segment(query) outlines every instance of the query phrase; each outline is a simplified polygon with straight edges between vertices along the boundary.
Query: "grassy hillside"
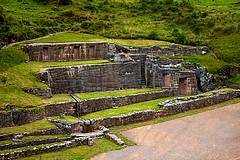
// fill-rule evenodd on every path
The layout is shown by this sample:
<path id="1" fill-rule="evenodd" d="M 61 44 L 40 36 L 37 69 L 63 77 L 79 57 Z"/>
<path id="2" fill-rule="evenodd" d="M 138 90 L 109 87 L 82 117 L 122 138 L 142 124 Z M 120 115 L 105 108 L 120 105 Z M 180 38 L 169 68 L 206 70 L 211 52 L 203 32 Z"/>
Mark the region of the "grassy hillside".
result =
<path id="1" fill-rule="evenodd" d="M 44 1 L 34 0 L 0 0 L 0 45 L 25 40 L 29 40 L 23 43 L 38 42 L 61 42 L 84 41 L 103 41 L 135 46 L 167 45 L 171 43 L 177 43 L 193 45 L 208 45 L 212 51 L 210 55 L 202 56 L 183 57 L 194 63 L 198 63 L 207 68 L 211 72 L 217 74 L 224 75 L 223 70 L 227 68 L 239 67 L 240 61 L 240 5 L 239 0 L 174 0 L 102 0 L 73 0 L 72 5 L 58 5 L 55 3 L 41 3 Z M 24 105 L 39 104 L 40 98 L 24 93 L 20 88 L 27 87 L 47 87 L 35 79 L 34 74 L 41 68 L 52 66 L 65 65 L 72 65 L 82 63 L 106 63 L 101 61 L 89 62 L 51 63 L 25 63 L 26 59 L 26 54 L 21 50 L 22 44 L 0 50 L 0 92 L 1 102 L 4 104 L 8 103 L 11 98 L 17 104 L 23 102 Z M 230 82 L 240 84 L 239 74 L 231 76 Z M 49 101 L 57 101 L 60 99 L 68 100 L 70 97 L 61 97 L 57 96 Z M 30 40 L 56 32 L 62 32 L 53 36 L 49 36 L 34 40 Z M 76 31 L 74 32 L 63 32 L 61 31 Z"/>
<path id="2" fill-rule="evenodd" d="M 37 0 L 2 0 L 0 9 L 1 15 L 0 20 L 4 23 L 0 23 L 0 41 L 8 43 L 23 40 L 30 39 L 61 31 L 77 31 L 87 33 L 93 33 L 107 37 L 139 39 L 150 39 L 165 40 L 184 44 L 199 45 L 209 45 L 216 54 L 217 57 L 229 62 L 233 61 L 239 63 L 240 51 L 239 47 L 240 31 L 240 4 L 238 0 L 172 0 L 90 0 L 73 0 L 72 5 L 66 5 L 46 4 L 42 3 Z M 231 40 L 233 46 L 229 50 L 229 45 L 224 42 Z M 227 53 L 222 50 L 228 50 Z"/>

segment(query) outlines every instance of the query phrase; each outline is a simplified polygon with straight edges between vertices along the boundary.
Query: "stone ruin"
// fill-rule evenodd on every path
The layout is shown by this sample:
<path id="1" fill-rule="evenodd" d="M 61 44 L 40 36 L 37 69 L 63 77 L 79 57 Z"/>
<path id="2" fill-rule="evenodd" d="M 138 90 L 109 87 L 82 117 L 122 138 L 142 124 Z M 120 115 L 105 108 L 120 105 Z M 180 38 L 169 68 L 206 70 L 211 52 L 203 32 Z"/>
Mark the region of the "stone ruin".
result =
<path id="1" fill-rule="evenodd" d="M 101 59 L 111 59 L 112 63 L 63 67 L 50 68 L 42 70 L 38 75 L 38 78 L 43 82 L 49 85 L 53 94 L 62 93 L 88 92 L 91 91 L 103 91 L 125 89 L 149 87 L 157 87 L 173 89 L 179 94 L 184 95 L 196 94 L 201 88 L 197 85 L 200 84 L 199 79 L 196 74 L 196 70 L 188 69 L 190 68 L 182 65 L 182 60 L 176 59 L 162 59 L 158 56 L 165 55 L 178 55 L 201 54 L 205 54 L 209 51 L 207 47 L 192 47 L 171 45 L 171 46 L 162 48 L 157 46 L 149 47 L 128 47 L 115 44 L 110 44 L 103 42 L 74 42 L 70 43 L 51 43 L 29 44 L 25 48 L 29 55 L 29 60 L 36 61 L 67 61 L 78 60 Z"/>
<path id="2" fill-rule="evenodd" d="M 106 58 L 108 45 L 106 43 L 100 42 L 74 42 L 76 43 L 70 42 L 72 43 L 41 43 L 29 44 L 25 49 L 29 54 L 29 60 L 32 61 L 43 61 L 47 62 L 52 61 L 68 61 L 79 60 L 98 59 L 102 59 Z"/>
<path id="3" fill-rule="evenodd" d="M 207 47 L 184 47 L 173 45 L 162 48 L 157 46 L 149 47 L 128 47 L 115 44 L 109 44 L 102 42 L 78 42 L 74 43 L 52 43 L 30 44 L 24 49 L 28 52 L 30 61 L 38 61 L 45 62 L 102 59 L 110 59 L 112 63 L 59 67 L 43 69 L 36 75 L 40 80 L 49 85 L 50 89 L 46 90 L 39 88 L 23 88 L 25 92 L 30 93 L 47 98 L 57 93 L 68 93 L 112 90 L 149 87 L 156 88 L 163 88 L 163 90 L 115 97 L 107 97 L 83 100 L 71 94 L 72 102 L 66 102 L 51 104 L 26 110 L 22 110 L 9 106 L 7 112 L 0 112 L 0 127 L 8 127 L 16 125 L 21 125 L 45 118 L 57 127 L 30 132 L 14 133 L 0 135 L 0 141 L 7 140 L 12 140 L 13 143 L 0 145 L 0 149 L 19 149 L 12 152 L 8 152 L 0 154 L 0 159 L 15 159 L 28 156 L 56 151 L 81 145 L 92 145 L 95 138 L 103 137 L 103 136 L 121 146 L 125 146 L 124 142 L 118 137 L 109 131 L 108 127 L 124 125 L 172 115 L 182 112 L 215 104 L 240 96 L 240 90 L 224 90 L 214 91 L 209 94 L 204 94 L 177 98 L 160 103 L 158 110 L 148 110 L 133 112 L 127 114 L 103 118 L 98 118 L 85 120 L 80 118 L 78 122 L 70 123 L 63 119 L 67 115 L 71 115 L 76 117 L 103 110 L 151 100 L 179 95 L 190 95 L 195 94 L 201 91 L 206 91 L 213 86 L 212 82 L 214 80 L 210 74 L 194 65 L 184 63 L 184 60 L 180 59 L 159 58 L 159 56 L 187 55 L 192 54 L 205 54 L 209 51 Z M 55 137 L 43 139 L 24 141 L 22 137 L 27 136 L 54 135 L 54 134 L 64 134 L 66 137 L 61 138 Z M 22 148 L 20 147 L 35 146 L 31 148 Z M 209 83 L 205 83 L 206 79 L 210 79 Z M 52 118 L 60 115 L 60 119 Z M 39 147 L 34 147 L 38 145 L 44 145 Z"/>

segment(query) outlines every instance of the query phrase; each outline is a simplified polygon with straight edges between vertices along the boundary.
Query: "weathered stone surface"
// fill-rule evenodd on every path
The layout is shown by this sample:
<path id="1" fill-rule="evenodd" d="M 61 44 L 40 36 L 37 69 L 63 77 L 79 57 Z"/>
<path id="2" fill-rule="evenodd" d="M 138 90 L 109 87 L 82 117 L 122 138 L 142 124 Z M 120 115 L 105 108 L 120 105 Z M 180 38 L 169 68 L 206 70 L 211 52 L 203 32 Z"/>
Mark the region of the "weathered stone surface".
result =
<path id="1" fill-rule="evenodd" d="M 107 55 L 108 47 L 107 43 L 101 42 L 71 42 L 69 43 L 44 43 L 28 44 L 25 49 L 28 53 L 30 62 L 31 61 L 68 61 L 78 60 L 99 59 L 105 59 Z"/>
<path id="2" fill-rule="evenodd" d="M 70 115 L 74 114 L 74 108 L 75 103 L 71 102 L 66 102 L 62 103 L 51 104 L 41 107 L 37 107 L 30 109 L 24 109 L 18 110 L 20 109 L 15 109 L 11 111 L 5 112 L 0 112 L 0 127 L 8 127 L 16 125 L 20 125 L 32 122 L 43 119 L 47 117 L 54 116 L 59 116 L 59 115 L 64 113 L 65 114 Z"/>
<path id="3" fill-rule="evenodd" d="M 36 145 L 45 144 L 57 142 L 67 141 L 73 139 L 69 137 L 66 138 L 53 138 L 41 139 L 35 140 L 25 141 L 18 143 L 12 143 L 8 144 L 0 145 L 0 148 L 1 150 L 12 149 L 28 146 L 32 146 Z"/>
<path id="4" fill-rule="evenodd" d="M 88 138 L 74 138 L 74 139 L 67 141 L 66 141 L 63 143 L 55 144 L 51 144 L 49 145 L 36 148 L 29 149 L 25 149 L 17 151 L 12 152 L 10 153 L 6 153 L 0 154 L 0 159 L 4 159 L 2 160 L 8 159 L 13 160 L 18 158 L 30 156 L 39 154 L 51 152 L 61 150 L 65 148 L 68 148 L 81 145 L 88 145 L 91 140 Z"/>
<path id="5" fill-rule="evenodd" d="M 197 47 L 183 46 L 175 45 L 171 45 L 164 47 L 157 46 L 145 47 L 129 47 L 117 44 L 115 46 L 112 43 L 109 51 L 109 55 L 111 52 L 112 54 L 117 53 L 122 53 L 120 52 L 135 54 L 145 54 L 157 56 L 169 56 L 182 55 L 201 54 L 205 54 L 209 52 L 209 48 L 207 46 Z"/>
<path id="6" fill-rule="evenodd" d="M 114 134 L 109 132 L 107 133 L 104 134 L 104 135 L 107 139 L 111 140 L 118 145 L 122 146 L 126 144 L 118 137 Z"/>
<path id="7" fill-rule="evenodd" d="M 145 75 L 147 87 L 148 86 L 153 87 L 158 87 L 175 89 L 176 93 L 182 95 L 189 95 L 198 93 L 198 89 L 196 75 L 195 71 L 186 71 L 188 70 L 183 71 L 178 68 L 179 66 L 180 68 L 178 61 L 170 61 L 171 63 L 167 65 L 166 64 L 167 60 L 163 62 L 160 58 L 148 56 L 146 60 L 146 77 Z"/>
<path id="8" fill-rule="evenodd" d="M 37 88 L 23 88 L 23 90 L 27 93 L 28 93 L 39 96 L 43 98 L 51 98 L 52 96 L 52 94 L 51 89 L 47 89 Z"/>
<path id="9" fill-rule="evenodd" d="M 86 65 L 58 68 L 54 68 L 48 69 L 42 72 L 48 72 L 48 74 L 39 74 L 49 77 L 43 77 L 40 79 L 47 79 L 51 89 L 53 93 L 68 93 L 81 92 L 98 91 L 115 90 L 119 89 L 136 88 L 140 88 L 142 84 L 141 81 L 141 64 L 134 62 L 131 62 L 122 64 L 116 63 L 100 64 L 90 65 Z"/>

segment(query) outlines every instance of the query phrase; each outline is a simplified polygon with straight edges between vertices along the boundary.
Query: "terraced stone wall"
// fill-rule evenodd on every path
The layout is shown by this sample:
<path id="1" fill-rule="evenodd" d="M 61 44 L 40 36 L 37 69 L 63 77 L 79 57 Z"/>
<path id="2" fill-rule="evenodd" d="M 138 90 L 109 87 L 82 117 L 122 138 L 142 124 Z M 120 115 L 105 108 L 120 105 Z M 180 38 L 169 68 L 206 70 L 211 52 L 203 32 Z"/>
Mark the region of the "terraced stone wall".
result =
<path id="1" fill-rule="evenodd" d="M 171 45 L 162 47 L 160 46 L 142 47 L 131 47 L 125 46 L 118 44 L 109 44 L 109 52 L 113 54 L 124 52 L 124 53 L 137 54 L 143 54 L 157 56 L 167 56 L 184 55 L 201 54 L 205 54 L 209 52 L 209 48 L 205 46 L 199 47 L 184 46 L 176 45 Z"/>
<path id="2" fill-rule="evenodd" d="M 141 88 L 142 86 L 141 66 L 140 62 L 130 62 L 126 63 L 110 63 L 106 64 L 86 65 L 76 66 L 57 68 L 53 68 L 47 69 L 39 74 L 40 79 L 45 80 L 48 84 L 52 90 L 52 93 L 70 93 L 81 92 L 100 91 L 115 90 L 122 89 L 137 88 Z"/>
<path id="3" fill-rule="evenodd" d="M 5 112 L 0 112 L 0 128 L 3 127 L 10 127 L 16 125 L 20 125 L 33 122 L 37 120 L 40 120 L 45 118 L 49 116 L 59 116 L 59 115 L 64 113 L 68 115 L 72 115 L 74 112 L 74 105 L 76 105 L 72 102 L 65 102 L 67 103 L 63 103 L 53 104 L 47 105 L 43 107 L 37 107 L 30 109 L 25 109 L 21 110 L 16 109 L 11 111 Z"/>
<path id="4" fill-rule="evenodd" d="M 27 45 L 25 49 L 29 56 L 29 60 L 32 61 L 42 61 L 46 62 L 53 61 L 69 61 L 78 60 L 99 59 L 104 59 L 107 57 L 108 45 L 107 43 L 101 42 L 72 42 L 70 43 L 39 43 L 31 44 Z"/>
<path id="5" fill-rule="evenodd" d="M 85 100 L 79 101 L 76 110 L 76 114 L 79 116 L 107 109 L 112 108 L 119 107 L 131 104 L 145 101 L 152 100 L 165 97 L 169 97 L 174 96 L 174 92 L 171 90 L 162 90 L 164 91 L 148 92 L 150 93 L 134 94 L 125 96 L 113 97 L 109 97 L 94 99 Z"/>
<path id="6" fill-rule="evenodd" d="M 240 97 L 240 91 L 234 90 L 236 91 L 232 91 L 225 93 L 221 93 L 208 97 L 202 98 L 184 103 L 180 104 L 175 104 L 161 108 L 160 107 L 158 111 L 150 110 L 134 112 L 128 114 L 106 118 L 98 118 L 89 120 L 93 127 L 93 128 L 97 128 L 100 126 L 110 127 L 123 125 L 150 120 L 161 117 L 169 116 L 170 115 L 174 115 L 178 113 L 184 112 L 192 109 L 196 109 L 216 104 L 232 99 L 238 97 Z"/>

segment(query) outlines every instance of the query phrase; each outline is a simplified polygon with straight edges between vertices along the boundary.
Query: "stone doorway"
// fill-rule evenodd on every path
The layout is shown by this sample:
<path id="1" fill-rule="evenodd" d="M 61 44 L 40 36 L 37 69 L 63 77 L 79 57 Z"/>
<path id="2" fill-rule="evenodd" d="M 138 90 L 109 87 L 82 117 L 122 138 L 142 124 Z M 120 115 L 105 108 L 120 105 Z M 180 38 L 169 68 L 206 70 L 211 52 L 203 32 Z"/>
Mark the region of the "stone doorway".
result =
<path id="1" fill-rule="evenodd" d="M 163 87 L 167 87 L 168 88 L 172 87 L 172 78 L 171 74 L 164 74 L 163 77 Z"/>
<path id="2" fill-rule="evenodd" d="M 179 94 L 183 95 L 187 95 L 188 93 L 189 88 L 188 85 L 188 79 L 186 78 L 179 78 L 179 87 L 178 91 L 179 89 Z"/>

